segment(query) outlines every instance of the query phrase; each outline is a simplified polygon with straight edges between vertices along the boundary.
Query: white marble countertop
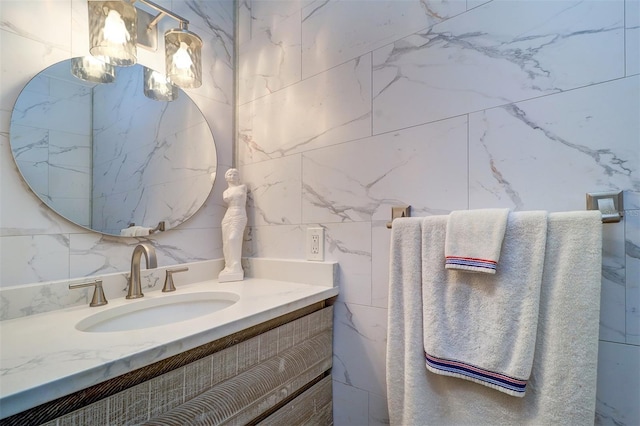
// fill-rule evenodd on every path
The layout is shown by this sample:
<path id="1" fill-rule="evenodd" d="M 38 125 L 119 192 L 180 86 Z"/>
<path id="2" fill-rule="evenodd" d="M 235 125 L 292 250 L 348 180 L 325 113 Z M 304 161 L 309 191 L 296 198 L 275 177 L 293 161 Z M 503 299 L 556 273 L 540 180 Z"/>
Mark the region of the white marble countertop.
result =
<path id="1" fill-rule="evenodd" d="M 69 308 L 0 322 L 0 418 L 7 417 L 43 403 L 88 387 L 201 345 L 226 336 L 295 310 L 337 295 L 338 288 L 325 285 L 302 284 L 263 278 L 249 278 L 239 282 L 220 283 L 212 280 L 181 286 L 176 293 L 218 291 L 234 293 L 240 297 L 238 302 L 222 310 L 193 319 L 167 325 L 129 331 L 107 332 L 81 332 L 74 327 L 80 320 L 100 311 L 136 302 L 122 298 L 111 300 L 107 306 L 91 308 L 87 306 Z M 166 297 L 167 293 L 153 292 L 138 300 Z"/>

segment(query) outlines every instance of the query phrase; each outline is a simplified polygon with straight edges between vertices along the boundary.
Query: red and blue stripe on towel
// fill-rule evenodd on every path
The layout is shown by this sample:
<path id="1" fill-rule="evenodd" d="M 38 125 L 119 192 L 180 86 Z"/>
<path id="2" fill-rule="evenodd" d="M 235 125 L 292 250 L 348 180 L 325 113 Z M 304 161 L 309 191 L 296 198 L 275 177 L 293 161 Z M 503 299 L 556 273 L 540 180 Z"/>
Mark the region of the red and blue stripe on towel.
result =
<path id="1" fill-rule="evenodd" d="M 438 370 L 443 374 L 458 377 L 463 376 L 473 381 L 488 385 L 495 388 L 500 388 L 511 391 L 510 394 L 520 395 L 524 395 L 527 381 L 514 378 L 487 370 L 482 369 L 466 363 L 434 357 L 425 352 L 426 365 L 429 370 Z"/>
<path id="2" fill-rule="evenodd" d="M 467 266 L 489 270 L 495 271 L 497 266 L 497 262 L 493 260 L 482 259 L 478 258 L 467 257 L 453 256 L 446 256 L 446 265 L 458 265 Z"/>

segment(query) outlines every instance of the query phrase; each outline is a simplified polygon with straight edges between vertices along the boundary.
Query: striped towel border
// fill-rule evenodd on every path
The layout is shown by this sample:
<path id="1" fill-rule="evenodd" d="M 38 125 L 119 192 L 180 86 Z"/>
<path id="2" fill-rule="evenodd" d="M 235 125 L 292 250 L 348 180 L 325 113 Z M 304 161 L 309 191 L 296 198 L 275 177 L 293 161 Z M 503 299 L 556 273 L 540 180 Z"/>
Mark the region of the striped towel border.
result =
<path id="1" fill-rule="evenodd" d="M 465 257 L 455 256 L 446 256 L 445 265 L 446 269 L 465 269 L 476 270 L 495 271 L 497 266 L 497 262 L 492 260 L 476 258 Z"/>
<path id="2" fill-rule="evenodd" d="M 525 395 L 527 380 L 518 379 L 484 369 L 462 362 L 435 357 L 430 355 L 425 352 L 426 365 L 427 369 L 434 373 L 467 379 L 486 386 L 496 389 L 513 396 L 522 397 Z"/>

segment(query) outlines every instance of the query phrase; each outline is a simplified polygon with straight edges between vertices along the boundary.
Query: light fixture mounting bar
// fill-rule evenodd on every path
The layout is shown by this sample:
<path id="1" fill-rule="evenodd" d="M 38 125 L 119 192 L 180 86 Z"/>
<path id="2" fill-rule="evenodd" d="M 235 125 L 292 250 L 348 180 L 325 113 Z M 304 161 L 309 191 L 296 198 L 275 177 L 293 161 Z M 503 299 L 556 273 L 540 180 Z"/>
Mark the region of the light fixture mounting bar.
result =
<path id="1" fill-rule="evenodd" d="M 149 23 L 148 28 L 153 28 L 164 16 L 168 16 L 178 21 L 181 29 L 187 29 L 189 22 L 188 20 L 161 6 L 149 0 L 136 0 L 158 11 L 160 13 Z"/>

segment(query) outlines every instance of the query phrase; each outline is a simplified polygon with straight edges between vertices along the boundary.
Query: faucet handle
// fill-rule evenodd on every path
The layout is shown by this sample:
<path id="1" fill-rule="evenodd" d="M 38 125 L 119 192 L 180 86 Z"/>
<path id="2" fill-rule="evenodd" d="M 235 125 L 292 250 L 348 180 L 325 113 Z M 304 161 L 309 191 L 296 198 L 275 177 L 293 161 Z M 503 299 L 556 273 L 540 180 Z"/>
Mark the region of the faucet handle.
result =
<path id="1" fill-rule="evenodd" d="M 76 284 L 69 284 L 69 289 L 73 289 L 94 286 L 94 292 L 89 306 L 93 307 L 106 305 L 108 302 L 103 291 L 102 280 L 96 280 L 84 283 Z"/>
<path id="2" fill-rule="evenodd" d="M 182 268 L 167 269 L 166 272 L 166 276 L 164 286 L 162 290 L 162 292 L 171 292 L 176 290 L 173 280 L 173 273 L 182 272 L 188 271 L 190 269 L 187 267 L 180 267 Z"/>

